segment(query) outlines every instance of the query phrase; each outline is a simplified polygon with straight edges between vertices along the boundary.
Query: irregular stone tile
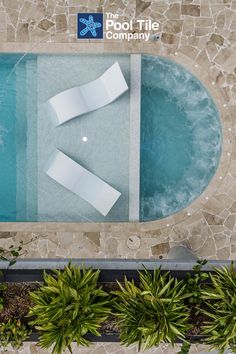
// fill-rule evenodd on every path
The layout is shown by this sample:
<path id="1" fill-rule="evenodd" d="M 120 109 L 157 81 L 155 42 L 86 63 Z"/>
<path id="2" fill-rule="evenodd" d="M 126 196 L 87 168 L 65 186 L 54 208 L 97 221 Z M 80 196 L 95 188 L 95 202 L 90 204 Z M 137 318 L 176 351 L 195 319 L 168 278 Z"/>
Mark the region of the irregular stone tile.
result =
<path id="1" fill-rule="evenodd" d="M 140 259 L 149 259 L 151 257 L 150 254 L 149 250 L 137 250 L 135 258 Z"/>
<path id="2" fill-rule="evenodd" d="M 24 20 L 29 18 L 29 17 L 33 16 L 36 9 L 35 3 L 34 5 L 32 2 L 28 1 L 26 1 L 21 9 L 19 16 L 19 18 Z"/>
<path id="3" fill-rule="evenodd" d="M 211 27 L 213 23 L 213 19 L 210 17 L 198 17 L 200 18 L 196 18 L 195 21 L 196 27 Z M 209 32 L 209 29 L 208 30 Z"/>
<path id="4" fill-rule="evenodd" d="M 140 236 L 136 235 L 132 235 L 128 237 L 127 242 L 127 247 L 132 250 L 136 250 L 136 249 L 140 248 L 141 243 Z"/>
<path id="5" fill-rule="evenodd" d="M 203 212 L 203 215 L 209 226 L 210 225 L 223 225 L 224 219 L 219 217 L 216 215 L 211 214 L 206 212 Z"/>
<path id="6" fill-rule="evenodd" d="M 218 249 L 224 248 L 224 247 L 226 243 L 226 236 L 222 233 L 218 233 L 220 234 L 214 234 L 213 237 L 215 241 L 216 247 Z"/>
<path id="7" fill-rule="evenodd" d="M 215 58 L 214 60 L 217 64 L 222 66 L 222 67 L 225 71 L 230 72 L 235 68 L 235 52 L 232 48 L 226 47 L 228 48 L 221 48 L 220 52 L 218 54 Z"/>
<path id="8" fill-rule="evenodd" d="M 157 244 L 151 247 L 151 249 L 152 255 L 156 256 L 157 255 L 167 254 L 170 248 L 169 243 L 167 242 L 165 243 Z"/>
<path id="9" fill-rule="evenodd" d="M 67 10 L 66 6 L 58 6 L 58 4 L 55 8 L 54 13 L 57 14 L 66 14 Z"/>
<path id="10" fill-rule="evenodd" d="M 182 31 L 183 21 L 181 20 L 168 20 L 164 23 L 163 28 L 163 32 L 165 32 L 174 34 L 179 33 Z"/>
<path id="11" fill-rule="evenodd" d="M 8 8 L 6 12 L 10 20 L 11 24 L 15 27 L 17 23 L 18 19 L 18 15 L 19 15 L 17 10 L 9 9 Z"/>
<path id="12" fill-rule="evenodd" d="M 51 27 L 55 25 L 54 22 L 51 21 L 47 19 L 44 19 L 40 21 L 38 25 L 39 28 L 45 31 L 46 31 L 51 28 Z"/>
<path id="13" fill-rule="evenodd" d="M 27 23 L 19 23 L 16 30 L 16 41 L 23 42 L 28 42 L 30 38 L 29 35 L 29 24 Z"/>
<path id="14" fill-rule="evenodd" d="M 14 9 L 18 9 L 19 7 L 19 2 L 16 0 L 3 0 L 3 5 L 7 8 Z"/>
<path id="15" fill-rule="evenodd" d="M 202 230 L 201 235 L 206 235 L 204 236 L 208 237 L 212 236 L 212 230 L 211 232 L 212 225 L 210 228 L 207 224 Z"/>
<path id="16" fill-rule="evenodd" d="M 235 13 L 235 12 L 230 9 L 226 8 L 224 9 L 225 15 L 225 27 L 228 28 L 229 28 L 231 23 L 232 23 L 232 19 Z"/>
<path id="17" fill-rule="evenodd" d="M 236 182 L 231 188 L 230 190 L 229 188 L 229 192 L 228 192 L 231 198 L 234 198 L 232 199 L 236 200 Z"/>
<path id="18" fill-rule="evenodd" d="M 141 0 L 136 0 L 136 9 L 135 16 L 137 17 L 141 14 L 151 5 L 151 1 L 146 2 Z"/>
<path id="19" fill-rule="evenodd" d="M 211 41 L 219 45 L 219 46 L 223 46 L 224 42 L 224 38 L 220 35 L 216 34 L 212 34 L 210 38 Z"/>
<path id="20" fill-rule="evenodd" d="M 231 251 L 232 253 L 236 253 L 236 244 L 232 244 L 234 245 L 231 245 Z"/>
<path id="21" fill-rule="evenodd" d="M 198 5 L 194 5 L 190 4 L 192 5 L 181 5 L 181 13 L 182 15 L 186 15 L 195 17 L 199 17 L 200 15 L 200 6 Z"/>
<path id="22" fill-rule="evenodd" d="M 220 233 L 225 231 L 227 229 L 222 225 L 210 225 L 210 229 L 213 234 L 215 234 Z"/>
<path id="23" fill-rule="evenodd" d="M 216 45 L 212 41 L 208 41 L 206 46 L 206 50 L 208 55 L 210 59 L 213 59 L 218 52 Z"/>
<path id="24" fill-rule="evenodd" d="M 152 11 L 156 12 L 160 14 L 162 14 L 168 9 L 168 5 L 165 3 L 164 2 L 160 3 L 155 3 L 153 2 L 150 7 L 152 10 Z"/>
<path id="25" fill-rule="evenodd" d="M 88 238 L 89 240 L 99 247 L 100 247 L 100 232 L 85 232 L 84 235 L 84 237 Z"/>
<path id="26" fill-rule="evenodd" d="M 82 243 L 82 247 L 80 247 L 80 248 L 89 252 L 93 254 L 96 253 L 98 253 L 100 250 L 100 245 L 97 244 L 88 238 L 86 237 L 85 236 Z"/>
<path id="27" fill-rule="evenodd" d="M 10 239 L 16 236 L 18 234 L 15 232 L 0 232 L 0 239 L 7 239 L 11 238 Z"/>
<path id="28" fill-rule="evenodd" d="M 184 34 L 188 36 L 192 35 L 194 32 L 194 19 L 191 17 L 187 17 L 184 19 L 183 26 L 183 32 L 182 30 L 183 34 Z"/>
<path id="29" fill-rule="evenodd" d="M 217 252 L 217 259 L 222 260 L 228 260 L 230 255 L 230 251 L 229 247 L 224 247 L 226 248 L 218 249 Z"/>
<path id="30" fill-rule="evenodd" d="M 207 224 L 206 222 L 203 218 L 194 223 L 188 226 L 189 233 L 193 236 L 200 235 L 202 231 L 202 230 Z"/>
<path id="31" fill-rule="evenodd" d="M 208 212 L 212 214 L 220 214 L 224 209 L 224 205 L 221 204 L 218 200 L 213 197 L 204 205 L 203 210 Z"/>
<path id="32" fill-rule="evenodd" d="M 195 27 L 195 33 L 194 31 L 195 36 L 200 36 L 198 37 L 202 36 L 206 36 L 209 32 L 209 29 L 208 28 L 200 27 Z"/>
<path id="33" fill-rule="evenodd" d="M 118 253 L 118 241 L 114 238 L 109 238 L 106 242 L 106 247 L 105 251 L 108 257 L 110 256 L 117 255 Z"/>
<path id="34" fill-rule="evenodd" d="M 39 254 L 41 258 L 47 258 L 48 256 L 48 241 L 44 239 L 43 240 L 39 240 L 37 244 Z"/>
<path id="35" fill-rule="evenodd" d="M 197 254 L 201 257 L 205 257 L 207 258 L 211 256 L 216 256 L 216 252 L 217 252 L 216 246 L 214 241 L 213 238 L 208 238 L 204 244 L 203 244 L 202 248 L 198 250 Z"/>
<path id="36" fill-rule="evenodd" d="M 233 215 L 229 215 L 227 219 L 225 220 L 224 224 L 228 229 L 232 231 L 234 228 L 236 220 L 236 214 L 231 214 Z"/>
<path id="37" fill-rule="evenodd" d="M 199 54 L 196 59 L 197 63 L 203 66 L 204 68 L 209 70 L 209 68 L 211 64 L 208 57 L 206 50 L 204 50 L 206 49 L 202 50 Z"/>
<path id="38" fill-rule="evenodd" d="M 170 234 L 170 239 L 173 241 L 178 242 L 183 240 L 189 237 L 189 232 L 185 226 L 186 225 L 175 225 L 172 230 Z"/>
<path id="39" fill-rule="evenodd" d="M 225 14 L 223 10 L 222 12 L 220 12 L 216 19 L 216 26 L 219 32 L 223 29 L 225 22 Z"/>
<path id="40" fill-rule="evenodd" d="M 6 13 L 4 12 L 0 12 L 0 32 L 5 31 L 6 29 L 7 24 L 6 19 Z"/>
<path id="41" fill-rule="evenodd" d="M 218 215 L 224 219 L 226 219 L 230 214 L 227 209 L 225 209 Z"/>
<path id="42" fill-rule="evenodd" d="M 195 36 L 190 36 L 188 40 L 189 40 L 189 45 L 195 47 L 197 47 L 199 43 L 199 38 Z"/>
<path id="43" fill-rule="evenodd" d="M 171 20 L 176 19 L 180 19 L 180 4 L 178 3 L 173 3 L 175 4 L 170 4 L 169 8 L 168 9 L 165 13 L 165 16 L 169 19 Z"/>
<path id="44" fill-rule="evenodd" d="M 230 31 L 235 31 L 236 29 L 236 16 L 234 13 L 234 16 L 230 26 Z"/>
<path id="45" fill-rule="evenodd" d="M 66 15 L 62 14 L 60 14 L 55 16 L 56 27 L 56 31 L 59 32 L 66 32 L 67 30 L 67 19 Z"/>
<path id="46" fill-rule="evenodd" d="M 161 37 L 161 41 L 164 43 L 169 44 L 173 44 L 175 41 L 175 36 L 173 34 L 167 33 L 162 33 Z"/>
<path id="47" fill-rule="evenodd" d="M 76 33 L 77 29 L 77 17 L 74 15 L 70 15 L 68 18 L 68 24 L 69 32 L 72 33 Z"/>
<path id="48" fill-rule="evenodd" d="M 15 28 L 11 25 L 7 25 L 7 41 L 10 42 L 14 42 L 15 40 Z"/>
<path id="49" fill-rule="evenodd" d="M 201 16 L 205 16 L 206 17 L 211 16 L 211 12 L 209 6 L 210 6 L 210 2 L 203 0 L 201 0 L 200 10 Z"/>
<path id="50" fill-rule="evenodd" d="M 181 46 L 179 49 L 179 51 L 185 55 L 190 58 L 195 59 L 199 52 L 197 49 L 191 46 Z"/>
<path id="51" fill-rule="evenodd" d="M 195 251 L 196 251 L 201 248 L 206 241 L 206 236 L 204 235 L 196 235 L 189 237 L 188 240 L 192 250 Z"/>

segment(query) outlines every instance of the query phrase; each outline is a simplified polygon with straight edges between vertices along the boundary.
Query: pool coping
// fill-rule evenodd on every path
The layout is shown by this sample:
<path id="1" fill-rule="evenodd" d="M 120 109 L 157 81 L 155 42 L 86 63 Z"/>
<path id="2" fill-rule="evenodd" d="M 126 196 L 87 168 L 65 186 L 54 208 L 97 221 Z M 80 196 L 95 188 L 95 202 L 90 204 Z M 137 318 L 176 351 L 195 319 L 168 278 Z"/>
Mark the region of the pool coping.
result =
<path id="1" fill-rule="evenodd" d="M 219 189 L 229 168 L 231 157 L 233 137 L 232 113 L 228 104 L 224 99 L 214 79 L 208 71 L 201 65 L 196 63 L 196 61 L 182 52 L 172 52 L 163 47 L 158 43 L 148 43 L 144 45 L 143 43 L 138 43 L 134 46 L 117 43 L 95 43 L 91 41 L 86 43 L 11 43 L 0 43 L 0 53 L 28 53 L 81 54 L 85 53 L 122 54 L 146 54 L 159 56 L 168 58 L 183 66 L 199 79 L 205 86 L 212 96 L 220 114 L 222 129 L 222 151 L 219 165 L 216 172 L 209 185 L 200 196 L 187 207 L 179 212 L 163 219 L 147 222 L 127 222 L 105 223 L 85 223 L 37 222 L 4 222 L 0 223 L 0 231 L 19 232 L 19 231 L 30 232 L 48 232 L 67 231 L 74 232 L 78 231 L 82 232 L 105 231 L 114 232 L 118 231 L 143 232 L 170 227 L 183 221 L 190 217 L 194 217 L 195 213 L 205 207 L 204 206 Z"/>

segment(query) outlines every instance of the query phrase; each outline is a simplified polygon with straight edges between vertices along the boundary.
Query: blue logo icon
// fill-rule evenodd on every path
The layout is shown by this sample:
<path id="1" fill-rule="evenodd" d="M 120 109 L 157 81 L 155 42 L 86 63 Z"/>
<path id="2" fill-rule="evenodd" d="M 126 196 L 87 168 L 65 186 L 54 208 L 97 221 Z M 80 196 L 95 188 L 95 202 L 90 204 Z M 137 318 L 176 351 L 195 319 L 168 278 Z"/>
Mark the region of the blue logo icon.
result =
<path id="1" fill-rule="evenodd" d="M 78 13 L 78 30 L 77 37 L 80 39 L 102 39 L 103 37 L 103 13 Z"/>

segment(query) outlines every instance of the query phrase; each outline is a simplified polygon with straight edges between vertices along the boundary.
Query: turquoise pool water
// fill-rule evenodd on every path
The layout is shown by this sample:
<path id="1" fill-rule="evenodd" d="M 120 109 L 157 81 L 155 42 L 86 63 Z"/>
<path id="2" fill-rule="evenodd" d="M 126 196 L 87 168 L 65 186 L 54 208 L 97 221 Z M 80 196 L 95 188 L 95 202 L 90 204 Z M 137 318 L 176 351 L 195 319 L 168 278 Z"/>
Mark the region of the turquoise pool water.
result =
<path id="1" fill-rule="evenodd" d="M 219 114 L 215 105 L 210 95 L 203 85 L 191 74 L 182 67 L 166 59 L 149 56 L 142 56 L 142 85 L 141 108 L 141 163 L 140 186 L 140 220 L 145 221 L 159 219 L 175 213 L 187 206 L 202 193 L 212 178 L 218 166 L 221 150 L 221 128 Z"/>
<path id="2" fill-rule="evenodd" d="M 25 55 L 1 54 L 0 59 L 0 221 L 36 221 L 91 222 L 129 221 L 129 188 L 132 182 L 129 177 L 130 131 L 130 90 L 112 104 L 73 120 L 62 126 L 55 128 L 45 104 L 48 99 L 63 90 L 86 83 L 98 77 L 111 65 L 118 60 L 128 84 L 130 84 L 130 55 Z M 157 219 L 173 214 L 185 207 L 200 195 L 214 175 L 219 161 L 221 149 L 221 131 L 219 113 L 210 95 L 200 82 L 182 67 L 165 59 L 142 55 L 141 139 L 140 154 L 140 220 L 145 221 Z M 105 218 L 90 205 L 49 178 L 45 173 L 45 168 L 55 148 L 60 149 L 79 163 L 109 183 L 122 193 L 118 201 Z M 83 142 L 83 136 L 87 136 L 87 143 Z"/>
<path id="3" fill-rule="evenodd" d="M 128 55 L 95 55 L 25 55 L 1 54 L 0 59 L 0 221 L 40 221 L 85 222 L 128 221 L 129 215 L 129 91 L 112 104 L 73 120 L 63 126 L 55 128 L 45 104 L 48 99 L 61 91 L 71 87 L 81 85 L 99 77 L 105 70 L 118 60 L 129 85 L 130 59 Z M 49 178 L 45 172 L 48 161 L 56 148 L 60 149 L 86 168 L 100 177 L 120 191 L 122 195 L 108 215 L 104 217 L 90 205 Z M 87 136 L 87 143 L 83 142 L 83 136 Z"/>

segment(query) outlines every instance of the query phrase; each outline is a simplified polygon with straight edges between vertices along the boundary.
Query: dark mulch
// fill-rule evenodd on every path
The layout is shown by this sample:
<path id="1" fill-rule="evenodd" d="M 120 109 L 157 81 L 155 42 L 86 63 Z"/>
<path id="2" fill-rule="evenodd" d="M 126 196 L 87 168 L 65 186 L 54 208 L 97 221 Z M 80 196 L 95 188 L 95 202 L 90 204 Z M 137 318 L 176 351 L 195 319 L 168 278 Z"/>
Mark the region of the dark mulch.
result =
<path id="1" fill-rule="evenodd" d="M 7 283 L 7 289 L 1 295 L 4 300 L 4 309 L 0 313 L 0 322 L 6 322 L 10 319 L 14 319 L 15 318 L 19 319 L 24 323 L 28 322 L 26 316 L 32 303 L 29 296 L 29 292 L 35 290 L 39 287 L 39 283 Z"/>
<path id="2" fill-rule="evenodd" d="M 190 313 L 190 322 L 193 326 L 189 332 L 188 334 L 191 335 L 200 335 L 201 333 L 201 328 L 202 324 L 206 321 L 209 321 L 209 317 L 204 314 L 200 313 L 199 312 L 197 309 L 193 308 L 192 309 Z"/>

